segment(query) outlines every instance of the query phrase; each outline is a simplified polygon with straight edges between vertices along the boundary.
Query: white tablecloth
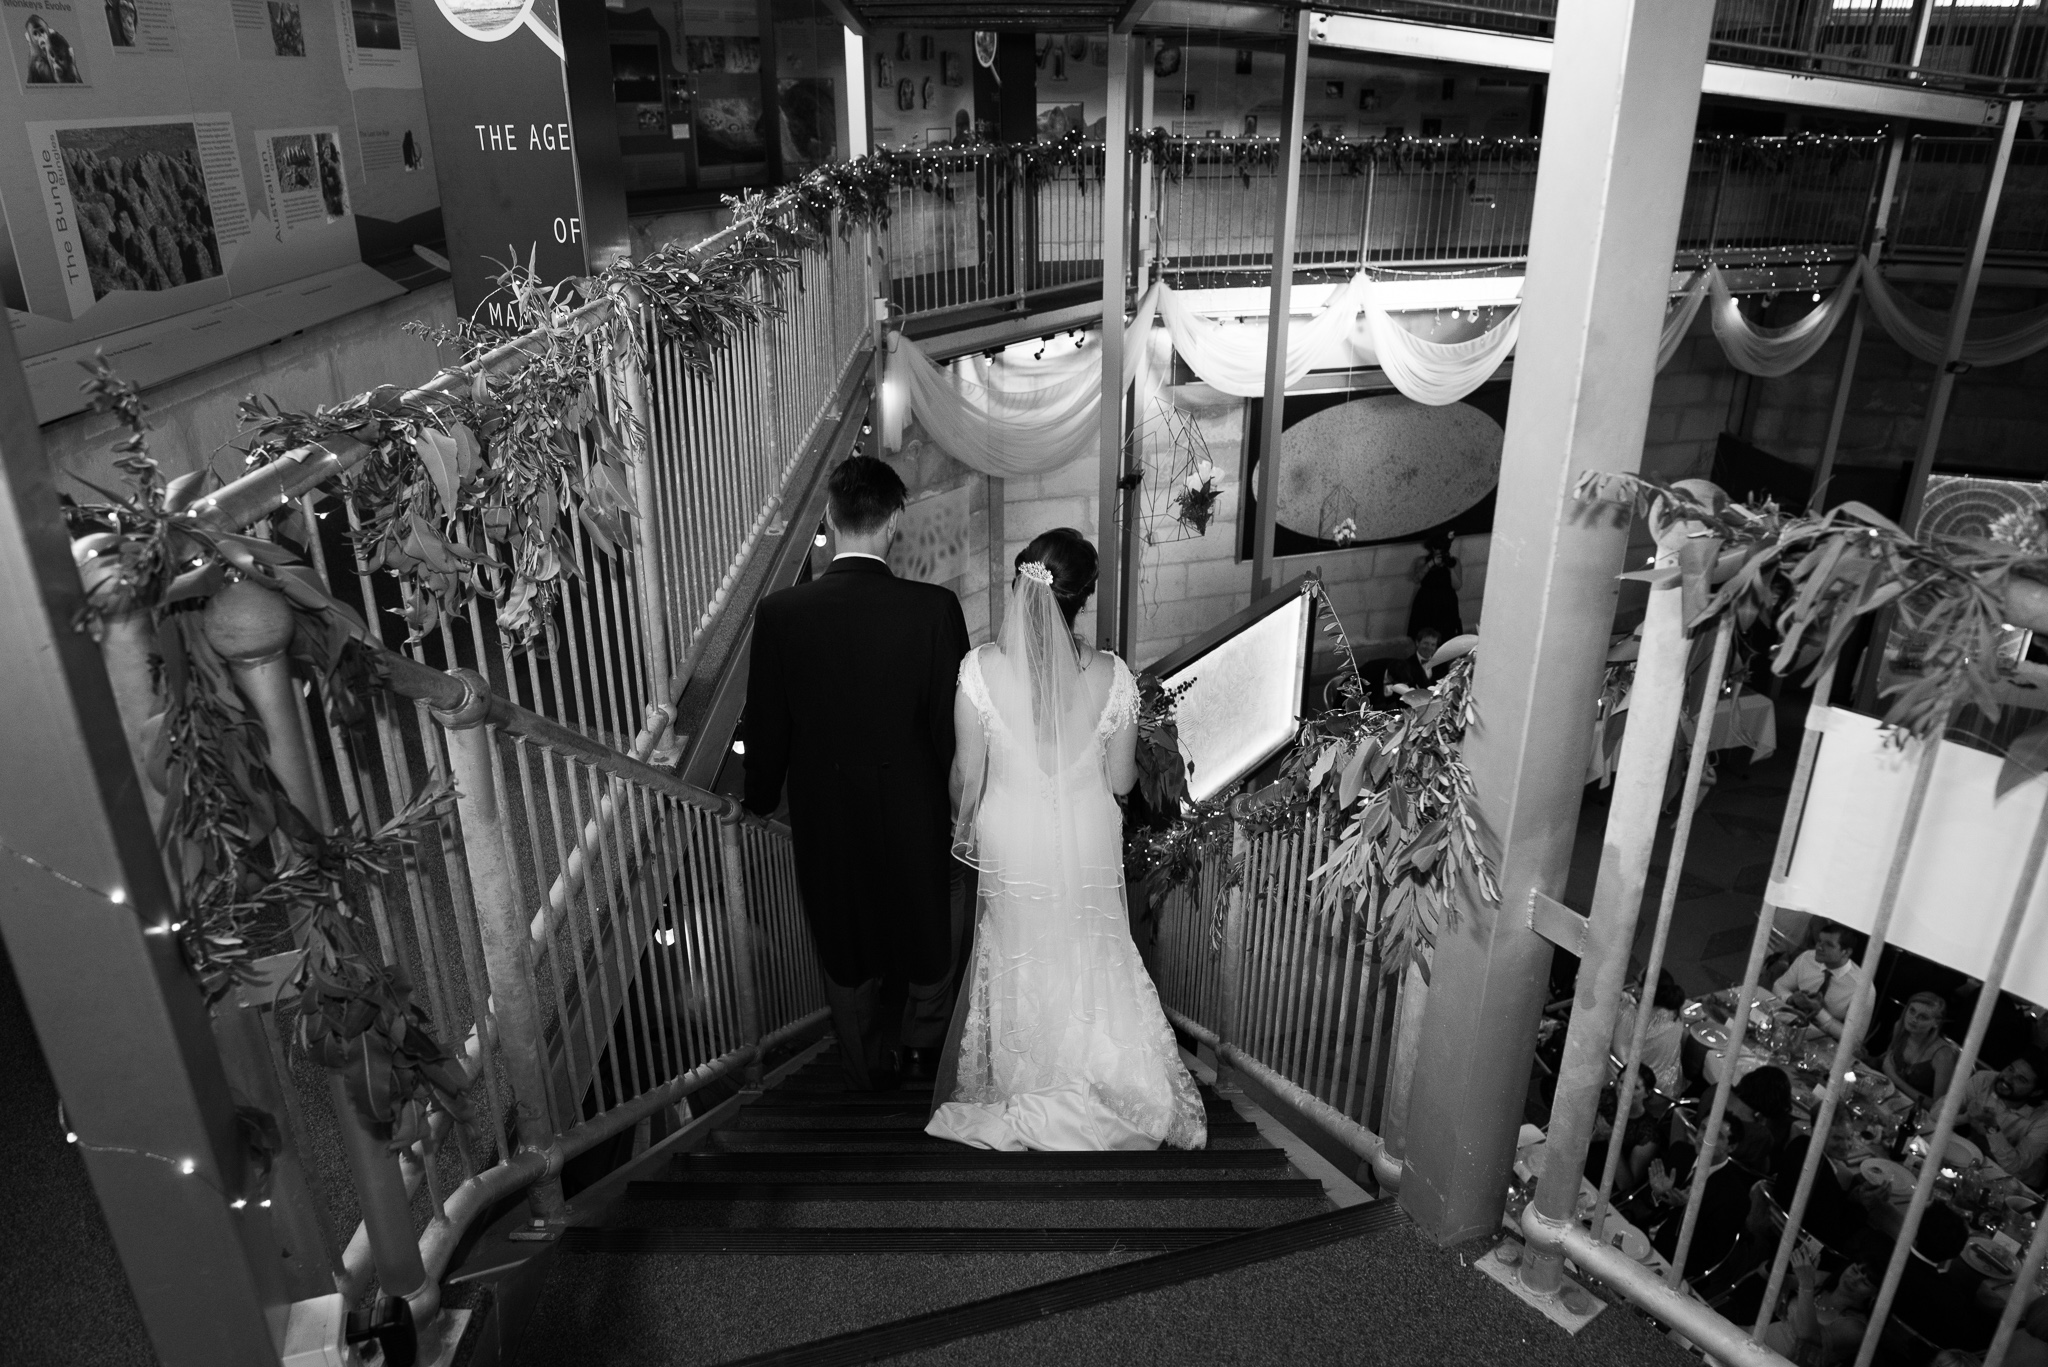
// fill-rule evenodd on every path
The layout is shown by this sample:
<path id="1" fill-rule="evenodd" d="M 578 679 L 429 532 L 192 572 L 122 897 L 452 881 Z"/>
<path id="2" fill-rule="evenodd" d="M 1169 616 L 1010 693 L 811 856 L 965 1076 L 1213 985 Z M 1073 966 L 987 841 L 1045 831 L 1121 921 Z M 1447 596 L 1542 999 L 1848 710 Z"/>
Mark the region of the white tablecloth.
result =
<path id="1" fill-rule="evenodd" d="M 1744 690 L 1732 696 L 1723 696 L 1716 705 L 1709 750 L 1750 749 L 1752 763 L 1764 760 L 1776 752 L 1778 740 L 1774 705 L 1770 697 Z M 1612 781 L 1628 711 L 1625 700 L 1612 714 L 1596 721 L 1587 781 L 1606 785 Z M 1691 727 L 1681 726 L 1680 746 L 1690 745 Z"/>

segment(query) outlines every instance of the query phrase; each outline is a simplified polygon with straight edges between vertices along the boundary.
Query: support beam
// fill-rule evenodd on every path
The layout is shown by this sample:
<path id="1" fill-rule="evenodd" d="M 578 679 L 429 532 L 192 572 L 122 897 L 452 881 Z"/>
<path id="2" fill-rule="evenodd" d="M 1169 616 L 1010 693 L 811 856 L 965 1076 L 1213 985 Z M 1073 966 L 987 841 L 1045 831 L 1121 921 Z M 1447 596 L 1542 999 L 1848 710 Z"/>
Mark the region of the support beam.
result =
<path id="1" fill-rule="evenodd" d="M 1928 413 L 1911 473 L 1901 523 L 1910 533 L 1916 523 L 1937 452 L 1956 377 L 1964 367 L 1961 356 L 2023 110 L 2023 102 L 2016 100 L 2009 103 L 2003 127 L 1986 186 L 1985 195 L 1967 263 L 1951 310 L 1942 363 L 1930 395 Z"/>
<path id="2" fill-rule="evenodd" d="M 1717 62 L 1705 65 L 1699 81 L 1703 93 L 1775 103 L 1976 127 L 1996 123 L 2001 102 L 1974 95 Z M 1432 62 L 1546 73 L 1554 68 L 1553 42 L 1544 39 L 1451 28 L 1358 15 L 1313 15 L 1316 44 Z"/>
<path id="3" fill-rule="evenodd" d="M 1111 31 L 1109 35 L 1108 76 L 1101 203 L 1102 223 L 1101 388 L 1099 470 L 1097 514 L 1098 578 L 1095 602 L 1097 647 L 1112 650 L 1118 640 L 1120 608 L 1118 505 L 1124 458 L 1123 350 L 1128 244 L 1128 127 L 1130 34 Z"/>
<path id="4" fill-rule="evenodd" d="M 1857 298 L 1830 415 L 1829 424 L 1817 464 L 1808 510 L 1817 513 L 1825 509 L 1826 488 L 1833 472 L 1868 315 L 1868 291 L 1867 287 Z M 1866 234 L 1864 255 L 1874 270 L 1882 257 L 1888 222 L 1904 152 L 1906 133 L 1902 128 L 1893 132 Z"/>
<path id="5" fill-rule="evenodd" d="M 1147 415 L 1138 408 L 1142 398 L 1134 386 L 1129 398 L 1116 401 L 1129 437 L 1125 442 L 1119 539 L 1121 601 L 1118 606 L 1116 651 L 1128 661 L 1135 643 L 1143 544 L 1139 502 L 1144 470 L 1143 454 L 1135 435 Z M 1134 294 L 1142 293 L 1149 281 L 1144 248 L 1150 237 L 1149 208 L 1150 173 L 1136 158 L 1127 158 L 1127 172 L 1136 178 L 1135 194 L 1127 188 L 1127 200 L 1138 212 L 1124 214 L 1124 223 L 1134 226 L 1134 239 L 1128 242 L 1119 266 L 1127 273 Z M 1107 117 L 1113 121 L 1121 117 L 1125 128 L 1143 125 L 1133 112 L 1140 107 L 1148 110 L 1153 77 L 1149 39 L 1128 40 L 1126 98 L 1124 105 L 1110 104 Z M 1137 338 L 1138 355 L 1124 359 L 1140 376 L 1147 372 L 1149 338 Z"/>
<path id="6" fill-rule="evenodd" d="M 1258 455 L 1252 598 L 1260 598 L 1272 588 L 1278 469 L 1284 418 L 1288 337 L 1292 298 L 1292 277 L 1298 225 L 1304 115 L 1312 25 L 1306 13 L 1299 15 L 1293 44 L 1285 58 L 1283 122 L 1280 131 L 1281 161 L 1275 184 L 1273 248 L 1268 315 L 1267 357 Z"/>
<path id="7" fill-rule="evenodd" d="M 1712 11 L 1689 0 L 1583 0 L 1560 8 L 1555 66 L 1532 215 L 1530 268 L 1523 294 L 1522 335 L 1508 417 L 1473 699 L 1479 722 L 1466 741 L 1466 757 L 1498 864 L 1500 905 L 1467 907 L 1438 933 L 1402 1143 L 1409 1165 L 1401 1190 L 1402 1206 L 1441 1244 L 1493 1230 L 1499 1221 L 1552 949 L 1527 923 L 1531 893 L 1559 896 L 1568 870 L 1591 739 L 1587 702 L 1598 692 L 1627 544 L 1627 519 L 1582 509 L 1573 492 L 1585 471 L 1632 472 L 1639 469 Z"/>
<path id="8" fill-rule="evenodd" d="M 75 625 L 85 600 L 60 512 L 58 493 L 11 333 L 0 341 L 0 639 L 0 695 L 8 700 L 8 761 L 18 780 L 0 790 L 0 931 L 34 1029 L 154 1352 L 166 1367 L 276 1362 L 291 1301 L 268 1212 L 253 1200 L 231 1206 L 251 1176 L 205 1004 L 169 928 L 177 915 L 98 645 Z"/>

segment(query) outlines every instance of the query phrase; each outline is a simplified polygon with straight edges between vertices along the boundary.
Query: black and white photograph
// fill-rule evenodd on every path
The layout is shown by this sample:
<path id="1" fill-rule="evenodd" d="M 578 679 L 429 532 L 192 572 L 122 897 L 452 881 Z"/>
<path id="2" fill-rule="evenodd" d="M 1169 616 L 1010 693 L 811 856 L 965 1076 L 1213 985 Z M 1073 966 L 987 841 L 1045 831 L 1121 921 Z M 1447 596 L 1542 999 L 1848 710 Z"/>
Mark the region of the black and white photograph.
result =
<path id="1" fill-rule="evenodd" d="M 136 45 L 139 32 L 139 19 L 136 0 L 105 0 L 105 9 L 111 44 L 116 48 L 131 48 Z"/>
<path id="2" fill-rule="evenodd" d="M 440 6 L 458 28 L 467 30 L 474 36 L 493 39 L 505 29 L 523 19 L 532 10 L 533 0 L 431 0 Z"/>
<path id="3" fill-rule="evenodd" d="M 340 142 L 334 135 L 324 132 L 313 135 L 317 163 L 319 187 L 327 221 L 331 222 L 349 213 L 349 204 Z"/>
<path id="4" fill-rule="evenodd" d="M 23 83 L 27 88 L 62 86 L 82 86 L 87 82 L 69 39 L 38 14 L 31 14 L 23 24 Z"/>
<path id="5" fill-rule="evenodd" d="M 1239 48 L 1234 50 L 1233 66 L 1234 74 L 1242 76 L 1252 74 L 1253 68 L 1254 50 L 1250 49 Z"/>
<path id="6" fill-rule="evenodd" d="M 313 189 L 317 175 L 317 161 L 313 134 L 291 134 L 271 138 L 271 151 L 278 192 L 286 195 Z"/>
<path id="7" fill-rule="evenodd" d="M 951 87 L 963 85 L 963 67 L 960 57 L 955 51 L 947 50 L 940 53 L 940 78 L 942 84 Z"/>
<path id="8" fill-rule="evenodd" d="M 266 7 L 269 21 L 273 51 L 276 56 L 301 58 L 306 55 L 301 6 L 298 0 L 266 0 Z"/>
<path id="9" fill-rule="evenodd" d="M 59 130 L 57 136 L 67 181 L 76 207 L 79 233 L 95 299 L 119 291 L 160 291 L 219 276 L 223 268 L 196 131 L 187 121 Z"/>
<path id="10" fill-rule="evenodd" d="M 398 17 L 398 0 L 348 0 L 355 45 L 361 49 L 396 51 L 401 49 L 401 35 Z"/>

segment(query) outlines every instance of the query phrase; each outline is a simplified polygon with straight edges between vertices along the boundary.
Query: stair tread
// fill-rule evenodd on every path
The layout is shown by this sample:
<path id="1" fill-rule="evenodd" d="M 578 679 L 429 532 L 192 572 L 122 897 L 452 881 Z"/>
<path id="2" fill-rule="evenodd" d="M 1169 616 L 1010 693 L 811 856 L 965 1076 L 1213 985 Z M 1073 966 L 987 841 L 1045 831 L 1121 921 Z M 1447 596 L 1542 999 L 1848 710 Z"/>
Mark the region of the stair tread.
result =
<path id="1" fill-rule="evenodd" d="M 1013 1228 L 938 1227 L 914 1228 L 685 1229 L 637 1226 L 570 1228 L 557 1245 L 566 1253 L 603 1252 L 704 1253 L 771 1255 L 806 1255 L 826 1253 L 991 1253 L 1164 1251 L 1192 1247 L 1245 1232 L 1242 1226 L 1153 1227 L 1135 1226 Z"/>
<path id="2" fill-rule="evenodd" d="M 1324 1193 L 1258 1198 L 1152 1195 L 1147 1199 L 1127 1199 L 1119 1194 L 1090 1200 L 1038 1200 L 999 1183 L 976 1200 L 932 1200 L 923 1192 L 900 1187 L 900 1200 L 875 1199 L 881 1194 L 872 1192 L 864 1199 L 801 1199 L 708 1199 L 700 1197 L 633 1199 L 630 1192 L 610 1213 L 617 1224 L 678 1229 L 766 1230 L 853 1227 L 880 1229 L 979 1228 L 1040 1228 L 1051 1224 L 1075 1228 L 1149 1227 L 1154 1228 L 1215 1227 L 1256 1228 L 1329 1210 Z"/>
<path id="3" fill-rule="evenodd" d="M 948 1151 L 962 1147 L 954 1141 L 926 1135 L 922 1126 L 914 1127 L 884 1127 L 792 1129 L 723 1128 L 712 1132 L 717 1143 L 735 1142 L 827 1145 L 912 1144 L 931 1147 L 936 1151 Z M 1250 1139 L 1259 1137 L 1259 1130 L 1250 1122 L 1237 1121 L 1212 1124 L 1208 1132 L 1214 1138 Z"/>
<path id="4" fill-rule="evenodd" d="M 700 1182 L 643 1180 L 627 1184 L 628 1200 L 707 1201 L 958 1201 L 991 1200 L 1002 1202 L 1195 1199 L 1208 1200 L 1269 1200 L 1323 1196 L 1322 1184 L 1309 1178 L 1210 1178 L 1189 1180 L 1140 1180 L 1016 1182 L 943 1180 L 852 1183 L 842 1181 Z"/>
<path id="5" fill-rule="evenodd" d="M 1096 1170 L 1130 1172 L 1206 1169 L 1287 1169 L 1290 1165 L 1286 1153 L 1278 1148 L 1121 1153 L 1004 1153 L 982 1150 L 953 1150 L 938 1152 L 915 1148 L 885 1149 L 846 1152 L 769 1151 L 765 1152 L 697 1152 L 676 1157 L 665 1170 L 678 1176 L 761 1171 L 877 1171 L 893 1169 L 928 1171 L 992 1170 L 1022 1174 L 1050 1171 Z"/>

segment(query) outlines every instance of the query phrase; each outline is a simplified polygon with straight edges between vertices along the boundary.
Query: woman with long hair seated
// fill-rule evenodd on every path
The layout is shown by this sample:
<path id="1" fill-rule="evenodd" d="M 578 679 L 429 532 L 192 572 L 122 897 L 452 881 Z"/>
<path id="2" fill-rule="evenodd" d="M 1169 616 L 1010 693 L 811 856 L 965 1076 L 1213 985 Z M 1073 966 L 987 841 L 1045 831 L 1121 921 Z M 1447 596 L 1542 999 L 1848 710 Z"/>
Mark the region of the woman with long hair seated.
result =
<path id="1" fill-rule="evenodd" d="M 1946 1095 L 1960 1056 L 1959 1047 L 1941 1034 L 1948 1005 L 1938 993 L 1923 990 L 1907 999 L 1888 1046 L 1878 1061 L 1883 1072 L 1904 1092 L 1918 1103 L 1927 1104 Z"/>

